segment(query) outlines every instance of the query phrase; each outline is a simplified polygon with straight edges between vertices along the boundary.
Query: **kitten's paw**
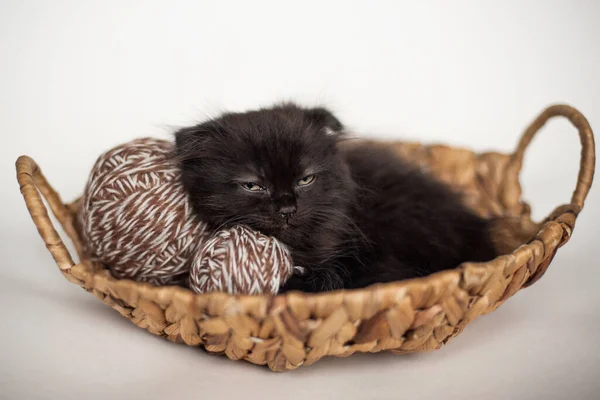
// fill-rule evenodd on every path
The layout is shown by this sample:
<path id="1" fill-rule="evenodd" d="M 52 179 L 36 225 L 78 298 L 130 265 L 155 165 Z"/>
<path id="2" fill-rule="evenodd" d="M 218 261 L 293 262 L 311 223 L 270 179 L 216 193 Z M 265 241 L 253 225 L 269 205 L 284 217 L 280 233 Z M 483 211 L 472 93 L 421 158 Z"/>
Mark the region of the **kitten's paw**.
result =
<path id="1" fill-rule="evenodd" d="M 299 291 L 312 293 L 336 290 L 344 288 L 344 283 L 339 274 L 332 270 L 326 269 L 317 269 L 319 270 L 307 271 L 302 275 L 293 274 L 291 278 L 287 280 L 278 293 L 282 293 L 290 291 Z"/>
<path id="2" fill-rule="evenodd" d="M 313 292 L 317 292 L 316 287 L 308 282 L 302 277 L 297 275 L 293 275 L 292 277 L 288 279 L 280 289 L 278 293 L 283 293 L 291 291 Z"/>

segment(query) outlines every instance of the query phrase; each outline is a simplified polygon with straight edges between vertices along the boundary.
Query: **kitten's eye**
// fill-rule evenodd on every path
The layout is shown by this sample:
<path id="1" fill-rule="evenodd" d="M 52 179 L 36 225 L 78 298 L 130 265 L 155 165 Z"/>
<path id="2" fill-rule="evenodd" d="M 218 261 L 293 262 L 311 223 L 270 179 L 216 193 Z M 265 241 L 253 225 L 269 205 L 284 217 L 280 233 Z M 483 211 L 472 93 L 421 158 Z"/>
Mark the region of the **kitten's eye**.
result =
<path id="1" fill-rule="evenodd" d="M 242 188 L 243 188 L 248 191 L 252 192 L 256 192 L 265 191 L 266 189 L 265 187 L 253 182 L 246 182 L 241 184 Z"/>
<path id="2" fill-rule="evenodd" d="M 305 177 L 297 181 L 297 185 L 300 186 L 306 186 L 311 184 L 315 181 L 316 177 L 313 173 L 312 175 L 305 176 Z"/>

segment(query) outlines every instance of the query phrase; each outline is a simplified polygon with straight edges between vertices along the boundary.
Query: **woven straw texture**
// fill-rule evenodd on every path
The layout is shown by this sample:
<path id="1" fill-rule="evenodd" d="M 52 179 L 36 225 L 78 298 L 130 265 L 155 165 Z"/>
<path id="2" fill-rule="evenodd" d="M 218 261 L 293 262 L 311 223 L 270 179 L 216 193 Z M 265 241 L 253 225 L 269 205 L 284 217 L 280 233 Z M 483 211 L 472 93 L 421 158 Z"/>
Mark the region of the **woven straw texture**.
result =
<path id="1" fill-rule="evenodd" d="M 548 108 L 528 127 L 512 155 L 493 153 L 475 154 L 467 150 L 407 143 L 389 143 L 401 154 L 465 193 L 469 206 L 482 215 L 499 218 L 494 239 L 506 254 L 486 263 L 465 263 L 455 269 L 412 280 L 376 285 L 362 289 L 316 294 L 291 293 L 275 296 L 239 296 L 222 293 L 196 294 L 189 290 L 173 286 L 158 287 L 111 277 L 106 270 L 83 256 L 81 239 L 76 227 L 78 203 L 65 204 L 50 186 L 33 160 L 23 155 L 17 162 L 17 176 L 23 196 L 36 227 L 65 278 L 82 287 L 140 327 L 175 342 L 181 342 L 191 346 L 203 346 L 210 352 L 224 353 L 230 358 L 268 366 L 271 370 L 282 371 L 312 364 L 324 356 L 348 356 L 356 352 L 376 352 L 386 350 L 402 353 L 437 349 L 462 331 L 466 325 L 479 316 L 495 309 L 520 289 L 534 283 L 545 273 L 557 250 L 569 240 L 593 179 L 595 163 L 594 138 L 588 122 L 577 110 L 565 105 L 557 105 Z M 518 179 L 525 151 L 536 132 L 553 116 L 566 116 L 578 130 L 582 147 L 579 176 L 570 203 L 558 207 L 542 222 L 531 222 L 529 206 L 521 200 L 521 190 Z M 81 260 L 75 263 L 49 218 L 42 196 L 71 240 Z"/>

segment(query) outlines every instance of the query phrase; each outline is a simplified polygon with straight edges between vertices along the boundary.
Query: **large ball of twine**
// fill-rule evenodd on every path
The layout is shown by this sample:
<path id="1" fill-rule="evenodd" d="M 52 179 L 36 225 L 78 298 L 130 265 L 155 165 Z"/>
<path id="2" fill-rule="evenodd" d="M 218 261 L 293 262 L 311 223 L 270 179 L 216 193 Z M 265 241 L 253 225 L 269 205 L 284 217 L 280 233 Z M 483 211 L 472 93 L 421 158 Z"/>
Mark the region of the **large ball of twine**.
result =
<path id="1" fill-rule="evenodd" d="M 101 155 L 94 165 L 82 198 L 78 222 L 83 238 L 85 251 L 93 261 L 104 264 L 116 278 L 134 280 L 159 285 L 187 285 L 196 292 L 224 291 L 234 294 L 276 293 L 292 272 L 292 262 L 288 250 L 276 240 L 244 227 L 238 227 L 213 234 L 193 213 L 187 194 L 180 182 L 180 171 L 174 157 L 174 148 L 171 142 L 143 137 L 119 146 Z"/>

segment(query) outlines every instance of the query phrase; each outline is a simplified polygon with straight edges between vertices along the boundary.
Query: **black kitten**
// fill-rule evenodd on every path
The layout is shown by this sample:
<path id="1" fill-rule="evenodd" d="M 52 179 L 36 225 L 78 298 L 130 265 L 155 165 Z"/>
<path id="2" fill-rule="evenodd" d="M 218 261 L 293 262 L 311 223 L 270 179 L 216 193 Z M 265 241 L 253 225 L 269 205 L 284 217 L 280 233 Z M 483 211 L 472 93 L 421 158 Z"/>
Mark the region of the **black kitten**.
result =
<path id="1" fill-rule="evenodd" d="M 242 113 L 228 113 L 199 125 L 183 129 L 176 133 L 177 154 L 181 162 L 183 183 L 200 218 L 216 229 L 242 224 L 277 238 L 289 247 L 295 264 L 304 267 L 305 272 L 289 279 L 281 290 L 319 291 L 361 287 L 371 284 L 422 276 L 444 269 L 452 268 L 464 261 L 484 261 L 494 258 L 495 252 L 489 237 L 488 222 L 467 210 L 457 195 L 416 168 L 404 163 L 397 155 L 380 145 L 344 141 L 343 126 L 330 112 L 322 108 L 305 109 L 292 104 Z"/>

